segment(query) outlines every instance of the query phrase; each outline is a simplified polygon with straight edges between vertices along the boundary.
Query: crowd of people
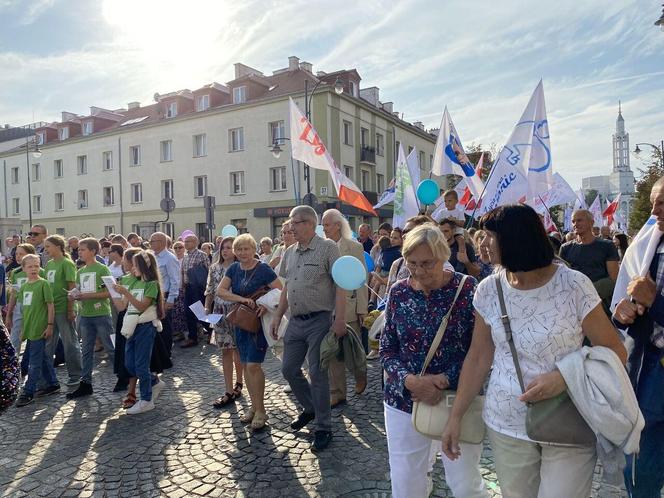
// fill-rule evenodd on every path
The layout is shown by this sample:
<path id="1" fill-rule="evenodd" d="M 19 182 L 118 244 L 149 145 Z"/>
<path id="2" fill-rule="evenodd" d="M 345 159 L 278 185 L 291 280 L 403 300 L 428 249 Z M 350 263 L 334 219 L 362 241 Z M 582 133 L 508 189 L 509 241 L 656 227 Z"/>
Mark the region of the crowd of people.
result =
<path id="1" fill-rule="evenodd" d="M 355 382 L 355 393 L 362 394 L 367 386 L 367 360 L 379 358 L 384 372 L 384 413 L 393 497 L 419 498 L 430 494 L 433 463 L 440 454 L 448 484 L 456 498 L 481 498 L 489 496 L 479 468 L 482 443 L 464 438 L 474 403 L 483 403 L 482 431 L 485 427 L 495 458 L 496 471 L 504 498 L 589 497 L 597 457 L 602 457 L 606 476 L 624 467 L 624 482 L 632 498 L 658 498 L 664 484 L 664 294 L 664 181 L 654 185 L 651 200 L 659 237 L 650 252 L 630 249 L 628 236 L 594 225 L 591 212 L 575 210 L 570 234 L 547 234 L 541 217 L 527 205 L 502 206 L 482 216 L 477 227 L 468 229 L 454 192 L 446 193 L 444 208 L 408 219 L 403 227 L 359 225 L 356 237 L 345 217 L 334 208 L 319 215 L 308 205 L 293 208 L 278 237 L 257 239 L 247 233 L 203 243 L 190 231 L 175 240 L 158 231 L 145 240 L 135 234 L 63 239 L 40 224 L 32 227 L 25 242 L 18 235 L 8 240 L 2 273 L 3 327 L 2 408 L 23 406 L 61 390 L 54 366 L 66 365 L 69 401 L 92 395 L 95 354 L 112 362 L 117 379 L 114 391 L 123 393 L 122 407 L 131 416 L 152 410 L 166 383 L 162 374 L 172 366 L 174 344 L 193 349 L 202 339 L 220 348 L 223 376 L 219 396 L 209 403 L 222 410 L 248 392 L 250 406 L 239 419 L 257 432 L 270 420 L 264 403 L 266 378 L 262 366 L 270 347 L 282 364 L 281 373 L 302 410 L 290 426 L 296 432 L 311 424 L 314 430 L 313 452 L 323 451 L 333 439 L 331 409 L 347 402 L 347 369 Z M 568 403 L 594 434 L 593 443 L 532 436 L 572 419 L 548 418 L 541 427 L 530 419 L 539 403 L 558 399 Z M 343 289 L 334 282 L 332 267 L 341 256 L 355 256 L 367 269 L 367 285 L 354 290 Z M 414 423 L 413 409 L 425 405 L 436 409 L 445 429 L 434 438 Z M 210 326 L 192 308 L 198 303 L 221 319 Z M 380 315 L 382 320 L 375 341 L 369 340 L 368 330 Z M 608 379 L 623 390 L 602 390 Z M 634 275 L 633 265 L 647 269 Z"/>

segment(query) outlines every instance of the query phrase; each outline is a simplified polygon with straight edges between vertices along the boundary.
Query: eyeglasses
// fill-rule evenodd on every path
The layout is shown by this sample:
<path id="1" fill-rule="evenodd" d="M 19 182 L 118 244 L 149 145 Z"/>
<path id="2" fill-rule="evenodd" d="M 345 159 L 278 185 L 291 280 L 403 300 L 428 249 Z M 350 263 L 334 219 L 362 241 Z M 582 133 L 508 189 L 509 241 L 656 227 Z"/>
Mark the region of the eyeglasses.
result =
<path id="1" fill-rule="evenodd" d="M 437 260 L 428 260 L 421 263 L 406 262 L 406 266 L 412 274 L 419 269 L 426 271 L 433 269 L 438 262 Z"/>
<path id="2" fill-rule="evenodd" d="M 42 233 L 40 232 L 28 232 L 27 235 L 31 236 L 35 236 L 42 235 Z"/>

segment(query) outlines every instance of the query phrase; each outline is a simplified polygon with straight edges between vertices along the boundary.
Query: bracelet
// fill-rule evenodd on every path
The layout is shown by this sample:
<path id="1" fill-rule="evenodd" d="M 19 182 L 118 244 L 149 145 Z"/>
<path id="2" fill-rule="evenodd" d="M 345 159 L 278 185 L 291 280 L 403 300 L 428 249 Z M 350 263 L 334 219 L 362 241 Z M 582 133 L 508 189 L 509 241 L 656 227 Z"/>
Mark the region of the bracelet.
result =
<path id="1" fill-rule="evenodd" d="M 47 323 L 47 326 L 53 326 L 53 323 Z"/>

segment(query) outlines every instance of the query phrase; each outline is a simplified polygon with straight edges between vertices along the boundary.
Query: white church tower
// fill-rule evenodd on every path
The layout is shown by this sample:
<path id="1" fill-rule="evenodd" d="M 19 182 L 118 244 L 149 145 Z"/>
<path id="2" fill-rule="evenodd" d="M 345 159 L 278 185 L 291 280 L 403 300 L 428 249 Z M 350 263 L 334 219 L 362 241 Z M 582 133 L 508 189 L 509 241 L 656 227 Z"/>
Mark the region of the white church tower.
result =
<path id="1" fill-rule="evenodd" d="M 635 182 L 634 175 L 630 168 L 629 134 L 625 130 L 625 123 L 621 111 L 621 104 L 619 101 L 619 111 L 616 123 L 616 131 L 613 135 L 613 169 L 609 179 L 611 200 L 621 193 L 620 214 L 627 222 L 629 218 L 631 203 L 635 190 Z"/>

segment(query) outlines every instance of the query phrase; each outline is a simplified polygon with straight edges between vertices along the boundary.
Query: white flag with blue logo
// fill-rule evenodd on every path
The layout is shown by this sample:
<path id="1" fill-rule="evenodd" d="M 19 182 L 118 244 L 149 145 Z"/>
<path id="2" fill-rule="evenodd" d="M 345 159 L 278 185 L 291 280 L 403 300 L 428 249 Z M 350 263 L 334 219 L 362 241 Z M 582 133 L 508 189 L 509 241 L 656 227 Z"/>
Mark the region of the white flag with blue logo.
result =
<path id="1" fill-rule="evenodd" d="M 395 197 L 395 179 L 393 178 L 385 190 L 380 196 L 376 205 L 373 206 L 374 209 L 378 209 L 383 206 L 393 201 Z"/>
<path id="2" fill-rule="evenodd" d="M 458 175 L 465 179 L 468 187 L 475 198 L 479 199 L 483 189 L 483 183 L 472 164 L 465 153 L 462 143 L 448 111 L 447 107 L 445 107 L 437 140 L 434 151 L 432 167 L 432 173 L 438 176 L 449 174 Z"/>

